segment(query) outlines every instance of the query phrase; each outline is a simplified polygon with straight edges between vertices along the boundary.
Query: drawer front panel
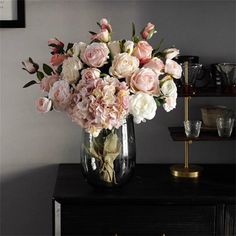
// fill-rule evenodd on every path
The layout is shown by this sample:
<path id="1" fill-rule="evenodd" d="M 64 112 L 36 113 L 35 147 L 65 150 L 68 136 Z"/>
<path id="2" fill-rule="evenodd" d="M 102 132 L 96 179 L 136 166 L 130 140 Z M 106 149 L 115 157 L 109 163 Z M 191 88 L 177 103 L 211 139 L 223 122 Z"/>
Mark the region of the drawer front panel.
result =
<path id="1" fill-rule="evenodd" d="M 215 214 L 216 210 L 215 206 L 183 206 L 169 205 L 165 206 L 155 205 L 139 205 L 135 206 L 127 205 L 128 206 L 120 205 L 86 205 L 82 206 L 76 205 L 68 205 L 62 204 L 62 212 L 61 225 L 62 235 L 115 235 L 122 236 L 131 235 L 136 236 L 141 235 L 145 236 L 152 235 L 166 235 L 164 236 L 177 235 L 206 236 L 215 234 Z"/>

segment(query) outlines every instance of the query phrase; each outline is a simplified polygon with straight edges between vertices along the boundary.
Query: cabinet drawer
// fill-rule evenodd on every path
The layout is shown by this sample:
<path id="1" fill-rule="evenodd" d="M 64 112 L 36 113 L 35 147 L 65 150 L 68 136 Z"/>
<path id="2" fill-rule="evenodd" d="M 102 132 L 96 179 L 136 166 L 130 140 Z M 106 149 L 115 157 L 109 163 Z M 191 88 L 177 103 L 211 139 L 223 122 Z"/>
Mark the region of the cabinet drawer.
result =
<path id="1" fill-rule="evenodd" d="M 216 210 L 215 206 L 202 206 L 159 205 L 88 205 L 75 205 L 63 204 L 62 206 L 61 225 L 62 235 L 110 235 L 127 236 L 125 235 L 141 236 L 156 235 L 154 236 L 164 235 L 168 236 L 173 235 L 175 236 L 180 235 L 202 236 L 213 235 L 215 234 L 215 214 Z"/>

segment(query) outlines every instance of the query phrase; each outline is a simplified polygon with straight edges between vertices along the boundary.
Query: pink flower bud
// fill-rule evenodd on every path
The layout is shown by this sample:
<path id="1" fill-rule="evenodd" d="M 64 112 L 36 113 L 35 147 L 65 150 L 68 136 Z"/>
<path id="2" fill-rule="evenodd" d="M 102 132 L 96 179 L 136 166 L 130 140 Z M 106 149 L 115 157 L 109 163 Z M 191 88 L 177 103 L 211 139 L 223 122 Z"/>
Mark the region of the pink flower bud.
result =
<path id="1" fill-rule="evenodd" d="M 33 74 L 37 72 L 39 68 L 38 64 L 34 63 L 32 59 L 33 58 L 29 58 L 29 59 L 22 62 L 22 63 L 24 67 L 23 69 L 22 67 L 22 69 L 27 71 L 28 73 Z"/>

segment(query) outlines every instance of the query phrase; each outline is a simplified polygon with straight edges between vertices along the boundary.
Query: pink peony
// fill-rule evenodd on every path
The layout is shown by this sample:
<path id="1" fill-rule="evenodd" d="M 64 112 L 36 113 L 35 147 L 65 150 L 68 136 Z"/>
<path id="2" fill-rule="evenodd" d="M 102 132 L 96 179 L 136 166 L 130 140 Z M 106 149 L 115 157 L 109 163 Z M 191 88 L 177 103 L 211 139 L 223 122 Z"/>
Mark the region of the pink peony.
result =
<path id="1" fill-rule="evenodd" d="M 164 68 L 164 64 L 162 60 L 156 57 L 153 57 L 148 63 L 144 64 L 144 66 L 143 67 L 152 69 L 158 76 L 161 74 L 163 74 Z"/>
<path id="2" fill-rule="evenodd" d="M 62 110 L 60 111 L 66 110 L 70 103 L 71 99 L 71 94 L 69 84 L 67 81 L 63 80 L 59 80 L 54 83 L 49 92 L 49 98 L 53 101 L 53 105 L 56 110 Z"/>
<path id="3" fill-rule="evenodd" d="M 151 45 L 149 45 L 147 41 L 139 41 L 134 49 L 133 54 L 135 56 L 140 60 L 140 64 L 144 64 L 148 62 L 151 59 L 152 55 L 152 51 L 153 49 Z"/>
<path id="4" fill-rule="evenodd" d="M 56 67 L 60 66 L 67 57 L 66 55 L 62 54 L 56 54 L 52 55 L 52 56 L 50 61 L 51 65 Z"/>
<path id="5" fill-rule="evenodd" d="M 52 87 L 55 82 L 59 80 L 59 75 L 57 74 L 52 74 L 51 76 L 45 77 L 41 80 L 40 85 L 40 89 L 45 92 L 49 92 L 50 88 Z"/>
<path id="6" fill-rule="evenodd" d="M 141 68 L 141 69 L 135 72 L 131 77 L 129 82 L 130 86 L 132 92 L 139 92 L 139 91 L 150 94 L 154 95 L 158 95 L 160 91 L 159 86 L 159 81 L 158 77 L 154 71 L 152 69 L 148 68 Z"/>
<path id="7" fill-rule="evenodd" d="M 35 105 L 36 103 L 36 108 L 38 112 L 45 113 L 49 111 L 50 111 L 52 105 L 52 101 L 45 97 L 41 97 L 37 99 Z"/>
<path id="8" fill-rule="evenodd" d="M 155 32 L 155 25 L 153 25 L 153 24 L 149 22 L 142 32 L 141 31 L 142 38 L 146 40 L 146 39 L 150 39 Z"/>
<path id="9" fill-rule="evenodd" d="M 85 50 L 82 54 L 81 57 L 84 62 L 88 65 L 92 67 L 101 67 L 105 64 L 107 63 L 107 59 L 109 58 L 109 50 L 106 44 L 104 43 L 93 43 L 89 45 L 88 45 Z"/>

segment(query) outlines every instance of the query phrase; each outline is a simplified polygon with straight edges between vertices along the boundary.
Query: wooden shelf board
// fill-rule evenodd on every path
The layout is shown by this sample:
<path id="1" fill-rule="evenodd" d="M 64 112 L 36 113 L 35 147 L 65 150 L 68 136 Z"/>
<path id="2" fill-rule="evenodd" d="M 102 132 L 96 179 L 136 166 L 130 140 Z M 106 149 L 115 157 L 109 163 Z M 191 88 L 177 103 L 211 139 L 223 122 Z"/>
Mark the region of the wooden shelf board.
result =
<path id="1" fill-rule="evenodd" d="M 170 127 L 168 128 L 171 136 L 174 141 L 212 141 L 227 141 L 234 140 L 236 139 L 235 130 L 235 128 L 233 131 L 231 135 L 231 137 L 227 138 L 223 137 L 219 137 L 218 134 L 217 130 L 208 130 L 202 129 L 198 138 L 187 138 L 184 131 L 184 127 Z"/>
<path id="2" fill-rule="evenodd" d="M 225 90 L 218 88 L 214 88 L 208 87 L 210 88 L 197 88 L 196 87 L 195 92 L 186 93 L 183 88 L 178 88 L 178 96 L 181 97 L 189 97 L 187 96 L 194 97 L 236 97 L 236 89 L 226 90 Z"/>

